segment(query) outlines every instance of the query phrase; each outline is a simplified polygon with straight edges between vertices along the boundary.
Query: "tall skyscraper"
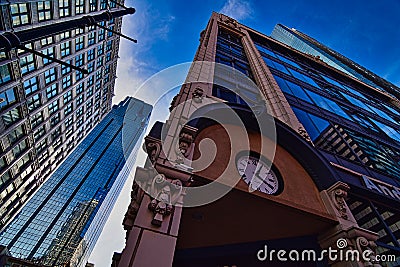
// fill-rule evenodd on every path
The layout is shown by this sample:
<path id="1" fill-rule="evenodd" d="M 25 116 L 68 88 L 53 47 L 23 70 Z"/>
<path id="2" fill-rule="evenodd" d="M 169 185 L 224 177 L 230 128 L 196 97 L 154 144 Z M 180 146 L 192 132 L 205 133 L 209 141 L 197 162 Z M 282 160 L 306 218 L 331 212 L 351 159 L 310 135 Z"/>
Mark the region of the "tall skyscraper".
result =
<path id="1" fill-rule="evenodd" d="M 127 98 L 113 109 L 88 135 L 33 196 L 0 235 L 0 243 L 7 247 L 12 256 L 48 266 L 84 266 L 94 246 L 122 188 L 129 175 L 129 168 L 133 164 L 151 112 L 151 106 L 133 98 Z"/>
<path id="2" fill-rule="evenodd" d="M 103 0 L 99 1 L 67 0 L 45 1 L 20 1 L 0 1 L 1 16 L 0 29 L 2 31 L 1 48 L 10 48 L 5 40 L 16 40 L 13 36 L 19 34 L 25 38 L 19 38 L 23 49 L 12 48 L 4 50 L 0 49 L 0 230 L 4 228 L 27 200 L 99 121 L 110 111 L 115 80 L 120 36 L 101 27 L 121 32 L 122 17 L 113 17 L 112 13 L 125 9 L 115 3 L 124 1 L 113 1 Z M 67 23 L 85 16 L 93 16 L 106 13 L 108 19 L 97 23 L 101 26 L 94 26 L 78 28 L 79 23 L 70 28 L 58 27 L 59 23 Z M 66 65 L 30 52 L 32 50 L 70 64 Z M 90 74 L 85 74 L 78 70 L 74 70 L 70 65 L 87 70 Z M 40 35 L 47 36 L 39 39 Z M 53 27 L 50 31 L 47 27 Z"/>
<path id="3" fill-rule="evenodd" d="M 359 65 L 306 36 L 281 25 L 276 26 L 272 38 L 248 27 L 222 14 L 213 13 L 205 29 L 200 35 L 200 43 L 185 83 L 171 104 L 171 113 L 167 122 L 157 122 L 145 139 L 149 159 L 144 168 L 137 167 L 131 201 L 123 223 L 127 232 L 126 245 L 122 253 L 114 253 L 113 266 L 280 266 L 282 258 L 286 260 L 283 266 L 367 266 L 374 260 L 381 266 L 400 266 L 400 253 L 400 103 L 397 94 L 399 88 L 364 69 L 355 70 Z M 369 254 L 370 258 L 343 258 L 321 257 L 321 251 L 326 249 L 349 250 L 359 254 Z M 314 251 L 317 257 L 300 258 L 293 254 L 290 259 L 287 253 L 293 250 L 300 253 Z M 286 249 L 285 257 L 277 257 L 271 250 Z"/>

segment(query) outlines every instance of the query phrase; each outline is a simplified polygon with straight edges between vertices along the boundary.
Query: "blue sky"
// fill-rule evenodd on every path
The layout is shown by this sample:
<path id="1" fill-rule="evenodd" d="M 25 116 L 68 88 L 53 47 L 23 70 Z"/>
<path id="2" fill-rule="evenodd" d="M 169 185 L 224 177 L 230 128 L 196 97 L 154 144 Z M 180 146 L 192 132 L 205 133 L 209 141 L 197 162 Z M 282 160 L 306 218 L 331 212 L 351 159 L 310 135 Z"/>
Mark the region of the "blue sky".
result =
<path id="1" fill-rule="evenodd" d="M 400 1 L 365 1 L 356 0 L 336 1 L 319 1 L 315 0 L 299 1 L 216 0 L 190 1 L 175 0 L 161 1 L 140 1 L 128 0 L 125 5 L 135 7 L 137 11 L 134 15 L 124 18 L 123 32 L 138 39 L 138 44 L 132 44 L 122 40 L 115 103 L 120 101 L 127 93 L 126 84 L 131 85 L 130 92 L 153 74 L 167 67 L 192 60 L 199 43 L 199 34 L 205 27 L 212 11 L 221 11 L 236 18 L 240 22 L 268 35 L 270 34 L 275 24 L 279 23 L 298 29 L 394 83 L 400 86 L 400 28 Z"/>
<path id="2" fill-rule="evenodd" d="M 136 13 L 123 19 L 123 33 L 139 40 L 137 45 L 121 39 L 114 104 L 118 103 L 128 95 L 134 95 L 138 87 L 152 75 L 168 67 L 193 60 L 199 41 L 200 32 L 205 28 L 212 11 L 222 12 L 235 18 L 240 22 L 260 32 L 269 35 L 277 22 L 298 29 L 399 86 L 400 86 L 400 0 L 374 1 L 370 0 L 322 1 L 312 0 L 304 1 L 280 0 L 276 1 L 236 0 L 197 0 L 187 1 L 179 0 L 157 1 L 141 0 L 143 1 L 126 0 L 126 6 L 135 7 Z M 125 233 L 121 224 L 130 200 L 129 194 L 132 183 L 132 176 L 125 187 L 90 259 L 97 267 L 110 266 L 113 251 L 121 251 L 124 246 Z M 166 116 L 170 99 L 163 100 L 165 110 L 153 113 Z M 142 151 L 136 163 L 140 166 L 144 159 Z M 169 93 L 167 98 L 172 98 L 174 94 Z M 155 93 L 149 90 L 148 94 Z"/>

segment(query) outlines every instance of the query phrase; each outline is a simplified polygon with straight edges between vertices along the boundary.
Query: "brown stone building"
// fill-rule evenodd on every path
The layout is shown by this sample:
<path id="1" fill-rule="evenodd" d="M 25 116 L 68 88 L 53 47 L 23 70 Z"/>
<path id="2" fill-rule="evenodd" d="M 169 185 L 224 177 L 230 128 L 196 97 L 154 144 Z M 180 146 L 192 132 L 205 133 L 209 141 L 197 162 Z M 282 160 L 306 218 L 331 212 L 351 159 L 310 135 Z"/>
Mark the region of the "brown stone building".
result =
<path id="1" fill-rule="evenodd" d="M 122 252 L 114 255 L 113 266 L 327 266 L 398 266 L 400 246 L 399 182 L 400 140 L 398 88 L 305 35 L 280 25 L 274 31 L 273 38 L 253 30 L 222 14 L 213 13 L 206 28 L 201 34 L 200 44 L 185 83 L 171 105 L 171 115 L 165 123 L 157 122 L 144 141 L 149 158 L 144 167 L 136 170 L 131 202 L 123 223 L 127 232 L 126 246 Z M 359 259 L 319 255 L 329 249 L 341 253 L 353 252 L 368 256 Z M 301 254 L 308 250 L 314 251 L 318 257 L 301 259 L 288 255 L 293 249 Z M 280 258 L 276 252 L 283 248 L 288 254 Z"/>

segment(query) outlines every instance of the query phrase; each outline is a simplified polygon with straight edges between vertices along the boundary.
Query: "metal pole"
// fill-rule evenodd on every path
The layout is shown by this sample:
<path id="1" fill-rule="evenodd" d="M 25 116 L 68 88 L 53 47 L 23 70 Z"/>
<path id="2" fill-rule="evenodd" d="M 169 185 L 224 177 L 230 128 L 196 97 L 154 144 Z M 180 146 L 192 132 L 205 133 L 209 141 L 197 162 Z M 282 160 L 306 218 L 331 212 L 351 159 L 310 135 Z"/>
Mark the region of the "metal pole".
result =
<path id="1" fill-rule="evenodd" d="M 7 52 L 14 48 L 16 48 L 21 45 L 42 39 L 48 37 L 53 36 L 66 31 L 90 26 L 95 25 L 99 22 L 110 20 L 110 19 L 120 17 L 129 14 L 135 14 L 135 8 L 127 8 L 127 9 L 112 11 L 107 11 L 97 15 L 87 15 L 83 17 L 63 22 L 46 25 L 40 27 L 14 32 L 6 32 L 0 33 L 0 52 Z"/>

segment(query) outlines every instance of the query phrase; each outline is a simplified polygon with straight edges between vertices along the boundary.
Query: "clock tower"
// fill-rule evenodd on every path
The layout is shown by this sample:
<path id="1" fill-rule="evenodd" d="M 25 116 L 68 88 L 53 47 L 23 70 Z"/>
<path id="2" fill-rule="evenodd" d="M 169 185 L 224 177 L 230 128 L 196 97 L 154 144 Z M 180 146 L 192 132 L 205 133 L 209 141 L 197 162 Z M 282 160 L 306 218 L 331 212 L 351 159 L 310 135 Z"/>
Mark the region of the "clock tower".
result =
<path id="1" fill-rule="evenodd" d="M 374 250 L 377 234 L 359 227 L 346 202 L 346 196 L 349 186 L 343 182 L 334 168 L 316 149 L 308 133 L 299 121 L 284 94 L 254 43 L 254 35 L 284 50 L 289 48 L 221 14 L 213 13 L 205 30 L 201 33 L 200 44 L 185 82 L 171 104 L 169 119 L 165 122 L 156 122 L 145 140 L 144 148 L 149 156 L 145 166 L 136 169 L 130 204 L 123 223 L 127 232 L 126 245 L 121 254 L 115 253 L 113 260 L 114 266 L 262 266 L 269 264 L 256 258 L 258 251 L 266 245 L 272 249 L 303 250 L 311 248 L 318 252 L 330 248 L 338 249 L 337 240 L 346 240 L 347 248 L 361 252 Z M 325 258 L 321 262 L 309 261 L 300 266 L 323 266 L 328 263 L 332 266 L 348 266 L 346 261 Z M 366 266 L 363 261 L 353 262 L 351 266 Z M 299 266 L 294 261 L 284 266 Z M 273 264 L 278 264 L 277 259 L 271 259 Z"/>

